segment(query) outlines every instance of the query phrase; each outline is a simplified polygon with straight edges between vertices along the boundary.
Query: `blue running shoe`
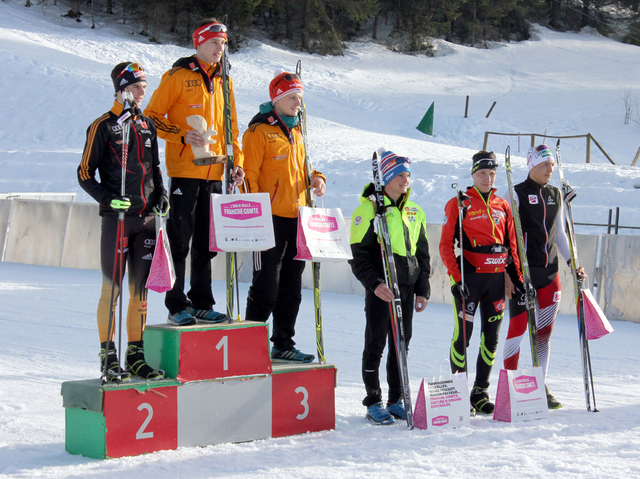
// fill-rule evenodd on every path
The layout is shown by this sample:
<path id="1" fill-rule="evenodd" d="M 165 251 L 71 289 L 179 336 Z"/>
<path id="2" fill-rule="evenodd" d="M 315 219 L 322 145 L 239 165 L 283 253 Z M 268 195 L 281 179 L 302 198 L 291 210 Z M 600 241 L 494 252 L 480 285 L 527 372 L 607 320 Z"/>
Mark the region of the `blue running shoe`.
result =
<path id="1" fill-rule="evenodd" d="M 400 398 L 397 402 L 387 405 L 387 411 L 394 417 L 398 419 L 406 420 L 406 412 L 403 403 Z"/>
<path id="2" fill-rule="evenodd" d="M 287 350 L 281 351 L 274 347 L 272 347 L 271 352 L 271 356 L 272 360 L 277 361 L 286 361 L 307 363 L 313 361 L 315 358 L 315 356 L 310 354 L 306 354 L 294 348 Z"/>
<path id="3" fill-rule="evenodd" d="M 194 317 L 186 311 L 183 310 L 173 314 L 169 313 L 167 323 L 176 326 L 184 326 L 195 325 L 196 321 Z"/>
<path id="4" fill-rule="evenodd" d="M 370 406 L 368 406 L 366 418 L 372 423 L 376 425 L 391 425 L 395 423 L 395 421 L 393 417 L 388 410 L 384 407 L 382 401 L 377 403 Z"/>
<path id="5" fill-rule="evenodd" d="M 194 309 L 189 306 L 185 310 L 196 319 L 198 323 L 202 323 L 206 324 L 213 323 L 219 323 L 226 320 L 226 314 L 217 312 L 212 309 L 207 310 L 203 309 Z"/>

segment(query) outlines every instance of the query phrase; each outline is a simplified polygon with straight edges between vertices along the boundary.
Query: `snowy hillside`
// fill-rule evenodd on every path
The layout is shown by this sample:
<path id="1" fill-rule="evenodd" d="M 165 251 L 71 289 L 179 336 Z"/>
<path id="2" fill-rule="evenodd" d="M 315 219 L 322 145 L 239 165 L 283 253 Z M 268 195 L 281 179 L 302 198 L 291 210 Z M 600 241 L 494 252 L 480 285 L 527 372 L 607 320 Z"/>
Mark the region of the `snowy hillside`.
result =
<path id="1" fill-rule="evenodd" d="M 364 320 L 362 297 L 323 293 L 326 357 L 339 368 L 336 395 L 336 430 L 263 441 L 161 452 L 137 457 L 100 462 L 64 452 L 64 411 L 60 391 L 61 382 L 98 376 L 98 343 L 95 316 L 101 281 L 100 272 L 0 263 L 0 477 L 274 478 L 553 477 L 608 478 L 633 477 L 640 473 L 640 362 L 635 349 L 640 341 L 639 324 L 615 322 L 615 332 L 590 344 L 599 414 L 585 412 L 575 317 L 559 315 L 553 333 L 548 386 L 565 408 L 550 412 L 548 419 L 514 425 L 475 417 L 469 427 L 446 431 L 408 431 L 401 425 L 374 428 L 365 420 L 360 366 Z M 622 223 L 640 225 L 640 170 L 629 166 L 640 144 L 638 125 L 623 125 L 623 91 L 639 87 L 640 49 L 590 34 L 559 34 L 539 27 L 533 41 L 494 45 L 487 51 L 440 43 L 436 58 L 401 56 L 370 43 L 351 43 L 344 57 L 333 58 L 287 51 L 256 41 L 231 57 L 241 129 L 267 98 L 267 85 L 275 68 L 293 69 L 298 59 L 303 61 L 306 103 L 310 116 L 310 154 L 315 166 L 327 175 L 329 186 L 324 205 L 341 207 L 347 217 L 355 207 L 361 186 L 369 180 L 370 154 L 382 145 L 413 158 L 413 198 L 425 208 L 430 222 L 441 223 L 445 201 L 452 196 L 451 183 L 467 184 L 472 154 L 481 148 L 485 131 L 547 133 L 551 135 L 592 134 L 621 167 L 611 167 L 592 145 L 593 164 L 585 165 L 585 140 L 563 140 L 563 160 L 568 163 L 566 175 L 580 194 L 574 203 L 577 221 L 606 222 L 608 207 L 622 206 Z M 76 173 L 88 124 L 111 106 L 113 93 L 109 73 L 114 64 L 127 60 L 141 61 L 148 71 L 149 95 L 175 59 L 193 52 L 176 46 L 150 44 L 99 23 L 96 29 L 60 18 L 61 10 L 47 3 L 27 10 L 19 0 L 0 1 L 0 60 L 5 67 L 0 88 L 4 114 L 0 116 L 0 192 L 31 191 L 79 192 L 79 200 L 90 200 L 77 186 Z M 453 328 L 450 306 L 433 304 L 415 317 L 409 364 L 412 390 L 416 392 L 422 377 L 438 376 L 441 361 L 447 357 Z M 305 290 L 295 339 L 303 351 L 315 350 L 311 293 Z M 516 178 L 525 178 L 524 155 L 529 139 L 510 138 Z M 149 293 L 149 324 L 162 323 L 166 315 L 162 295 Z M 414 128 L 434 100 L 436 115 L 434 137 L 425 136 Z M 489 146 L 501 157 L 508 142 L 492 137 Z M 500 359 L 496 360 L 489 394 L 495 397 Z M 480 341 L 476 330 L 469 351 L 475 356 Z M 469 118 L 463 118 L 466 94 L 471 96 Z M 497 357 L 501 358 L 507 324 L 505 320 Z M 224 285 L 216 282 L 214 294 L 223 298 Z M 507 180 L 500 169 L 497 186 L 503 187 Z M 244 300 L 249 285 L 240 284 L 240 297 Z M 498 102 L 489 119 L 484 118 L 494 100 Z M 207 405 L 224 411 L 225 404 Z M 530 356 L 524 344 L 523 358 Z"/>
<path id="2" fill-rule="evenodd" d="M 623 123 L 625 90 L 640 98 L 637 80 L 640 72 L 640 49 L 590 34 L 560 34 L 539 27 L 533 41 L 494 45 L 487 51 L 438 42 L 438 55 L 434 58 L 399 55 L 372 43 L 351 43 L 344 57 L 326 57 L 287 51 L 256 41 L 231 57 L 240 126 L 243 132 L 260 103 L 268 99 L 267 86 L 276 68 L 292 69 L 302 59 L 306 101 L 309 114 L 310 156 L 315 166 L 327 175 L 329 185 L 324 205 L 339 206 L 348 217 L 354 208 L 362 185 L 370 179 L 369 162 L 372 151 L 383 145 L 413 159 L 414 199 L 427 208 L 428 221 L 440 224 L 445 201 L 452 195 L 451 182 L 467 183 L 471 155 L 482 147 L 485 131 L 512 133 L 534 133 L 567 136 L 591 133 L 620 167 L 614 169 L 592 143 L 592 164 L 585 165 L 586 139 L 563 140 L 563 160 L 568 163 L 567 176 L 580 195 L 575 204 L 576 222 L 606 222 L 609 207 L 621 206 L 623 224 L 640 224 L 636 185 L 640 186 L 640 169 L 629 167 L 640 145 L 640 125 Z M 0 3 L 0 59 L 7 66 L 0 89 L 7 113 L 0 118 L 0 193 L 18 191 L 70 191 L 80 193 L 80 201 L 90 201 L 77 184 L 75 173 L 89 123 L 111 106 L 112 90 L 109 73 L 114 64 L 128 60 L 141 61 L 148 72 L 149 99 L 163 72 L 179 57 L 193 54 L 192 50 L 174 46 L 147 44 L 142 37 L 121 36 L 115 27 L 87 28 L 88 24 L 61 19 L 53 6 L 25 9 L 18 1 Z M 490 137 L 489 147 L 501 158 L 508 143 L 514 156 L 525 156 L 530 137 Z M 415 128 L 431 103 L 435 102 L 434 137 L 426 136 Z M 516 158 L 515 178 L 526 177 L 524 163 Z M 464 118 L 466 94 L 470 96 L 469 118 Z M 495 100 L 497 104 L 489 119 L 484 118 Z M 496 185 L 503 186 L 507 179 L 500 173 Z"/>

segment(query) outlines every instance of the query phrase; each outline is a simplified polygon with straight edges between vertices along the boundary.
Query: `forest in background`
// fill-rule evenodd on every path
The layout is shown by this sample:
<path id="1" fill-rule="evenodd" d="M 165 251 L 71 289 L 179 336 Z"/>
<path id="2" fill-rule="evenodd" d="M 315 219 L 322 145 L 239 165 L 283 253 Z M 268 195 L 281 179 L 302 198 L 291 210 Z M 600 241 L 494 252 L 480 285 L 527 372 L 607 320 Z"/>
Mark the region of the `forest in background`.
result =
<path id="1" fill-rule="evenodd" d="M 577 31 L 590 26 L 601 34 L 628 43 L 640 45 L 640 0 L 24 0 L 26 7 L 47 4 L 70 6 L 66 16 L 71 20 L 95 23 L 97 16 L 103 22 L 113 22 L 131 26 L 132 32 L 147 37 L 151 42 L 187 45 L 191 44 L 191 33 L 201 19 L 207 17 L 226 18 L 230 47 L 235 51 L 246 38 L 262 36 L 292 49 L 313 53 L 339 55 L 343 53 L 346 41 L 367 38 L 405 53 L 434 54 L 433 38 L 437 38 L 459 44 L 482 47 L 493 41 L 519 41 L 529 39 L 532 23 L 539 23 L 560 31 Z"/>

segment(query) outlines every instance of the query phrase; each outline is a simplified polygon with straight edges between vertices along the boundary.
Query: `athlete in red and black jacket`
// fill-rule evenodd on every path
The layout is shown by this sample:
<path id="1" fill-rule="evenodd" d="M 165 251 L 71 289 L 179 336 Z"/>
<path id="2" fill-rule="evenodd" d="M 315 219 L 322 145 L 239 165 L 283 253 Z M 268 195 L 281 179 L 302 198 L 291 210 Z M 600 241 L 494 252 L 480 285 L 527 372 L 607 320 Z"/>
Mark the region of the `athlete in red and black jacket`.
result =
<path id="1" fill-rule="evenodd" d="M 445 207 L 445 219 L 439 248 L 441 256 L 451 279 L 455 320 L 455 327 L 450 352 L 451 370 L 455 372 L 467 371 L 465 352 L 473 331 L 473 321 L 476 310 L 480 308 L 481 324 L 481 342 L 476 367 L 476 376 L 471 396 L 471 403 L 478 413 L 493 414 L 494 405 L 489 401 L 487 390 L 498 343 L 499 331 L 505 308 L 504 293 L 504 273 L 506 269 L 518 286 L 522 285 L 515 233 L 511 208 L 505 200 L 496 196 L 494 186 L 497 164 L 496 158 L 493 152 L 480 151 L 473 156 L 472 176 L 475 184 L 467 190 L 464 202 L 465 210 L 462 222 L 463 234 L 464 284 L 461 283 L 460 258 L 455 256 L 454 247 L 460 239 L 458 197 L 452 198 Z M 467 321 L 463 328 L 463 315 Z M 463 339 L 463 329 L 466 335 Z"/>
<path id="2" fill-rule="evenodd" d="M 146 78 L 141 64 L 126 62 L 116 65 L 111 75 L 116 93 L 116 99 L 111 110 L 94 121 L 87 130 L 87 137 L 82 159 L 77 171 L 79 183 L 100 205 L 102 219 L 101 242 L 101 267 L 103 275 L 102 289 L 97 312 L 97 318 L 101 349 L 101 365 L 107 359 L 106 380 L 113 380 L 119 376 L 125 379 L 132 374 L 148 379 L 159 379 L 163 377 L 162 373 L 148 366 L 144 358 L 142 338 L 146 321 L 147 301 L 146 281 L 149 274 L 156 239 L 154 209 L 164 216 L 170 206 L 161 175 L 155 126 L 152 120 L 144 116 L 138 108 L 144 97 L 146 85 Z M 116 305 L 119 294 L 118 283 L 112 279 L 120 275 L 115 265 L 117 236 L 119 221 L 118 216 L 123 211 L 125 216 L 123 223 L 124 233 L 123 261 L 127 264 L 130 297 L 127 318 L 127 331 L 128 345 L 126 359 L 127 371 L 121 370 L 113 340 L 115 329 L 113 322 L 109 329 L 109 318 Z M 132 94 L 134 106 L 128 111 L 132 115 L 125 120 L 130 123 L 124 195 L 121 197 L 123 137 L 122 125 L 117 120 L 125 117 L 123 93 Z M 96 169 L 99 173 L 100 181 L 95 178 Z M 115 291 L 112 298 L 112 287 Z"/>
<path id="3" fill-rule="evenodd" d="M 559 189 L 549 184 L 553 172 L 554 162 L 553 155 L 546 145 L 530 148 L 527 159 L 530 174 L 525 181 L 515 186 L 516 198 L 524 236 L 527 259 L 530 269 L 531 281 L 537 292 L 538 307 L 536 316 L 537 326 L 538 356 L 545 380 L 548 371 L 550 347 L 550 337 L 561 299 L 560 280 L 558 273 L 558 249 L 567 260 L 570 256 L 568 240 L 564 228 L 565 224 L 562 197 Z M 504 364 L 506 369 L 518 369 L 520 343 L 527 329 L 526 301 L 523 294 L 515 291 L 507 277 L 506 292 L 509 299 L 510 322 L 504 352 Z M 547 389 L 548 407 L 552 409 L 562 408 L 562 404 L 551 395 Z M 584 275 L 584 270 L 580 267 L 579 274 Z M 510 198 L 507 191 L 504 198 Z"/>

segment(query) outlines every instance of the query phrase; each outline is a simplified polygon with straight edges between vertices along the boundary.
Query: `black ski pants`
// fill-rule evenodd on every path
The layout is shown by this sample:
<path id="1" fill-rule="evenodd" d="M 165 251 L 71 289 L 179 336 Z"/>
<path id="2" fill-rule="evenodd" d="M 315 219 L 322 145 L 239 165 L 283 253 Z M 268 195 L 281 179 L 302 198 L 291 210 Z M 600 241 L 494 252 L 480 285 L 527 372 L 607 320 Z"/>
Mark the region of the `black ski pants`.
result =
<path id="1" fill-rule="evenodd" d="M 268 250 L 254 253 L 254 264 L 252 285 L 249 290 L 246 309 L 246 320 L 266 322 L 271 314 L 273 318 L 273 329 L 271 340 L 275 348 L 281 351 L 291 349 L 294 345 L 295 326 L 301 300 L 302 276 L 306 262 L 293 259 L 297 253 L 297 233 L 298 219 L 273 216 L 273 222 L 276 246 Z"/>
<path id="2" fill-rule="evenodd" d="M 211 261 L 218 253 L 209 251 L 210 197 L 212 193 L 221 193 L 221 181 L 211 181 L 188 178 L 170 178 L 170 209 L 167 224 L 167 235 L 170 242 L 176 276 L 176 280 L 172 289 L 165 294 L 165 305 L 171 315 L 183 310 L 190 305 L 195 309 L 210 310 L 215 303 L 212 291 Z M 185 281 L 186 259 L 191 249 L 191 266 L 190 289 L 188 293 L 184 293 Z"/>
<path id="3" fill-rule="evenodd" d="M 390 306 L 394 303 L 388 303 L 380 299 L 371 291 L 367 290 L 365 296 L 365 315 L 366 319 L 365 336 L 365 342 L 362 360 L 362 375 L 366 392 L 366 396 L 362 402 L 364 406 L 369 406 L 382 401 L 382 393 L 379 378 L 379 367 L 386 343 L 388 345 L 387 360 L 386 364 L 387 382 L 389 387 L 388 398 L 389 403 L 397 402 L 402 396 L 402 386 L 398 364 L 397 353 L 392 328 Z M 401 285 L 400 289 L 402 313 L 402 321 L 407 352 L 412 334 L 412 321 L 414 309 L 414 285 Z"/>
<path id="4" fill-rule="evenodd" d="M 450 352 L 450 360 L 452 373 L 467 371 L 467 364 L 465 352 L 473 332 L 475 310 L 480 309 L 481 329 L 480 347 L 476 364 L 476 375 L 474 385 L 483 388 L 488 388 L 490 376 L 494 362 L 499 338 L 499 333 L 505 310 L 504 273 L 469 273 L 465 272 L 465 283 L 469 291 L 469 296 L 465 301 L 463 314 L 462 302 L 454 296 L 455 327 Z M 463 328 L 467 338 L 463 341 Z M 463 324 L 463 315 L 466 319 Z"/>

